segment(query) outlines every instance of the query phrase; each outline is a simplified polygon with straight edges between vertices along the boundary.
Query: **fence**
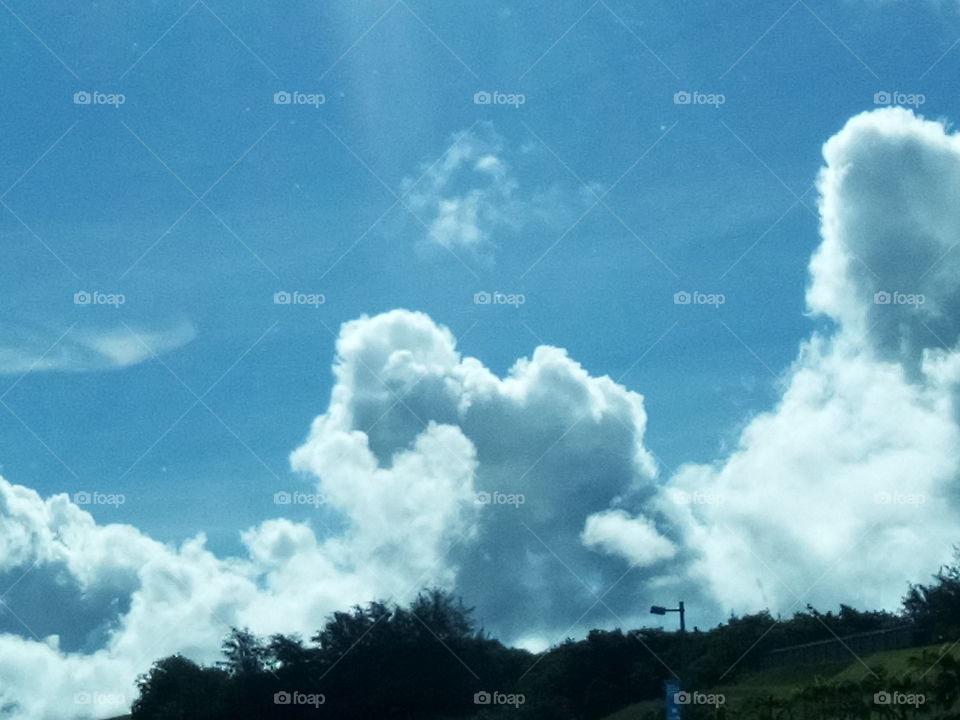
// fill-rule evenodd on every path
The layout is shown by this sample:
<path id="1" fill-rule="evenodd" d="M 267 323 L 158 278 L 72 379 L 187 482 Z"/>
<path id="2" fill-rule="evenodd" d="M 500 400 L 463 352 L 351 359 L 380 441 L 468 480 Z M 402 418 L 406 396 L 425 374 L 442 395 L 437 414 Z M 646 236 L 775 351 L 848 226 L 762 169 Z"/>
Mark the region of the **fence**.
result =
<path id="1" fill-rule="evenodd" d="M 875 652 L 900 649 L 914 646 L 915 642 L 913 626 L 901 626 L 880 630 L 866 632 L 778 649 L 767 653 L 759 661 L 759 666 L 766 668 L 814 664 L 835 661 L 851 661 L 855 656 L 862 657 Z"/>

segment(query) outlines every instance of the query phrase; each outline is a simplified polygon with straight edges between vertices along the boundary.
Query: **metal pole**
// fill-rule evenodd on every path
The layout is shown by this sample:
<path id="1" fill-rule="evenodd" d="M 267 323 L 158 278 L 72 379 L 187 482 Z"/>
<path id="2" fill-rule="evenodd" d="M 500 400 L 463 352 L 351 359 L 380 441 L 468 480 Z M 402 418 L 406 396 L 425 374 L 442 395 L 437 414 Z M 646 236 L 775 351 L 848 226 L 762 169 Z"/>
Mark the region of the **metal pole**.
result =
<path id="1" fill-rule="evenodd" d="M 680 629 L 681 633 L 685 631 L 685 615 L 684 602 L 680 600 L 679 605 Z"/>

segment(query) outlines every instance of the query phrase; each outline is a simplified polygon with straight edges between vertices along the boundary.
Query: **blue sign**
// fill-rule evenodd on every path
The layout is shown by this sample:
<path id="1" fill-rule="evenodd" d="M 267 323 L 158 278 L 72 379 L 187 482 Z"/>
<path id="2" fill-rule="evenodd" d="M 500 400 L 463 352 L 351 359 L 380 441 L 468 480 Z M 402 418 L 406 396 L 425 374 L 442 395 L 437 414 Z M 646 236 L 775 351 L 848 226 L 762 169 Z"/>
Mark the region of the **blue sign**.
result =
<path id="1" fill-rule="evenodd" d="M 682 720 L 682 708 L 678 701 L 678 696 L 681 691 L 679 682 L 665 682 L 665 716 L 666 720 Z"/>

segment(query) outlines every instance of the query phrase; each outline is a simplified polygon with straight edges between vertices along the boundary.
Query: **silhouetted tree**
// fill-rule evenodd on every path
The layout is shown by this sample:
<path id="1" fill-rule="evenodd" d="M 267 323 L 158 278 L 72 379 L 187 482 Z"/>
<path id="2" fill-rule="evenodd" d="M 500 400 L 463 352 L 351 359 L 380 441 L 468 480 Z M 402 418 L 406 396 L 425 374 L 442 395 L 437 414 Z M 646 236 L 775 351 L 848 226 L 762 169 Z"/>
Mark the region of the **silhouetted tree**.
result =
<path id="1" fill-rule="evenodd" d="M 248 629 L 240 629 L 233 627 L 222 645 L 222 653 L 226 659 L 217 664 L 232 675 L 254 674 L 263 671 L 267 654 L 266 648 L 262 644 Z"/>
<path id="2" fill-rule="evenodd" d="M 133 717 L 139 720 L 217 720 L 223 716 L 226 704 L 226 692 L 229 678 L 226 672 L 216 668 L 204 668 L 178 654 L 155 662 L 150 671 L 138 678 L 137 683 L 139 694 L 132 707 Z"/>
<path id="3" fill-rule="evenodd" d="M 913 621 L 921 638 L 929 643 L 960 639 L 960 548 L 954 546 L 954 562 L 941 568 L 934 577 L 935 582 L 929 585 L 912 585 L 903 601 L 903 606 L 906 613 Z"/>

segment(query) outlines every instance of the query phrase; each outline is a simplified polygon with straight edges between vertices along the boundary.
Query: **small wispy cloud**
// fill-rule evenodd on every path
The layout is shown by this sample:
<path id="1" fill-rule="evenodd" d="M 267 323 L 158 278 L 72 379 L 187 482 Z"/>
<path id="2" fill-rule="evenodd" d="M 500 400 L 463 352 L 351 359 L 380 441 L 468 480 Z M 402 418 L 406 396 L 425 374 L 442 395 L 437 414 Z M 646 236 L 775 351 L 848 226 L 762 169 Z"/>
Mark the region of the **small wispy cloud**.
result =
<path id="1" fill-rule="evenodd" d="M 80 328 L 73 326 L 58 333 L 45 330 L 27 330 L 20 328 L 5 328 L 5 338 L 0 344 L 0 375 L 13 375 L 42 371 L 84 372 L 119 369 L 135 365 L 185 345 L 195 338 L 196 331 L 193 325 L 185 320 L 174 325 L 159 329 L 123 325 L 107 328 Z"/>
<path id="2" fill-rule="evenodd" d="M 572 189 L 553 186 L 537 186 L 537 179 L 515 170 L 506 157 L 510 152 L 505 141 L 489 123 L 482 123 L 469 130 L 454 135 L 449 146 L 438 160 L 420 165 L 418 175 L 405 178 L 402 184 L 403 198 L 426 228 L 425 244 L 443 246 L 453 250 L 461 249 L 484 255 L 495 247 L 497 235 L 505 231 L 516 231 L 531 223 L 546 225 L 569 223 L 571 210 L 583 204 L 588 198 Z M 520 158 L 531 153 L 530 149 L 521 148 L 511 155 Z"/>
<path id="3" fill-rule="evenodd" d="M 504 211 L 513 203 L 518 184 L 502 156 L 503 142 L 489 126 L 485 126 L 482 132 L 471 130 L 456 136 L 439 161 L 422 169 L 419 178 L 406 178 L 403 188 L 408 197 L 410 207 L 428 227 L 427 241 L 452 248 L 457 247 L 476 250 L 490 243 L 492 234 L 498 227 L 510 222 L 510 215 Z"/>

